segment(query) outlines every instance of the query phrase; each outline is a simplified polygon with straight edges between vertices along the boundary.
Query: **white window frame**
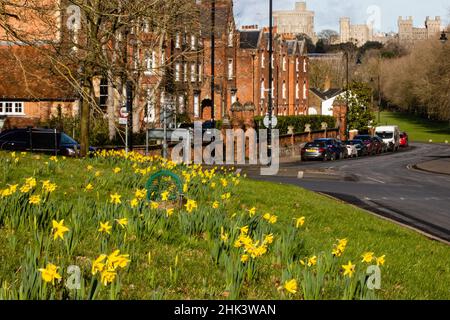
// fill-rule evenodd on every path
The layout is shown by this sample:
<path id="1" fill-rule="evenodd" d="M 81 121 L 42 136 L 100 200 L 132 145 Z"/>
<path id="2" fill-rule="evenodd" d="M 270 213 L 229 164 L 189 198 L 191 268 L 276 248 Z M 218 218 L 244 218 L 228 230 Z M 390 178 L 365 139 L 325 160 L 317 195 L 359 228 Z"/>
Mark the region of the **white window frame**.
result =
<path id="1" fill-rule="evenodd" d="M 202 80 L 203 76 L 203 67 L 202 63 L 199 63 L 198 66 L 198 81 L 201 82 L 202 82 L 203 78 Z"/>
<path id="2" fill-rule="evenodd" d="M 151 89 L 147 89 L 147 118 L 145 119 L 147 123 L 154 123 L 156 120 L 156 116 L 154 99 L 151 96 Z"/>
<path id="3" fill-rule="evenodd" d="M 200 97 L 198 93 L 194 94 L 194 116 L 195 118 L 199 118 L 200 116 Z"/>
<path id="4" fill-rule="evenodd" d="M 264 51 L 261 55 L 261 68 L 265 68 L 265 54 Z"/>
<path id="5" fill-rule="evenodd" d="M 146 53 L 145 61 L 146 69 L 144 73 L 147 75 L 152 75 L 154 72 L 154 52 L 150 53 L 148 50 Z"/>
<path id="6" fill-rule="evenodd" d="M 264 99 L 265 97 L 265 82 L 264 78 L 261 82 L 260 91 L 261 89 L 261 99 Z"/>
<path id="7" fill-rule="evenodd" d="M 176 82 L 180 82 L 181 80 L 181 64 L 177 62 L 175 65 L 175 80 Z"/>
<path id="8" fill-rule="evenodd" d="M 307 62 L 305 58 L 303 61 L 303 72 L 306 73 L 307 71 Z"/>
<path id="9" fill-rule="evenodd" d="M 306 100 L 307 98 L 307 92 L 306 83 L 304 83 L 303 86 L 303 99 Z"/>
<path id="10" fill-rule="evenodd" d="M 233 59 L 228 59 L 228 80 L 233 80 L 234 76 L 234 63 Z"/>
<path id="11" fill-rule="evenodd" d="M 287 71 L 287 61 L 286 56 L 283 56 L 283 60 L 282 65 L 283 71 Z"/>
<path id="12" fill-rule="evenodd" d="M 191 82 L 196 82 L 197 80 L 197 73 L 196 71 L 197 65 L 196 63 L 192 63 L 191 66 Z"/>
<path id="13" fill-rule="evenodd" d="M 296 61 L 296 72 L 299 72 L 300 71 L 299 66 L 299 59 L 297 56 Z"/>
<path id="14" fill-rule="evenodd" d="M 298 81 L 296 84 L 296 99 L 300 99 L 300 89 Z"/>
<path id="15" fill-rule="evenodd" d="M 184 64 L 184 82 L 188 82 L 188 64 L 186 61 Z"/>
<path id="16" fill-rule="evenodd" d="M 231 105 L 233 105 L 236 101 L 237 103 L 237 92 L 235 91 L 231 91 Z"/>
<path id="17" fill-rule="evenodd" d="M 282 86 L 282 97 L 283 99 L 287 99 L 287 88 L 286 83 L 287 82 L 283 81 Z"/>
<path id="18" fill-rule="evenodd" d="M 234 45 L 234 34 L 232 28 L 230 28 L 230 30 L 228 34 L 228 47 L 233 47 Z"/>
<path id="19" fill-rule="evenodd" d="M 24 106 L 24 102 L 18 101 L 0 101 L 0 115 L 13 116 L 23 116 L 25 115 Z M 7 106 L 6 107 L 7 103 L 8 105 L 10 104 L 11 111 L 7 112 L 6 110 Z M 19 107 L 21 111 L 17 111 L 18 109 Z"/>
<path id="20" fill-rule="evenodd" d="M 184 95 L 179 95 L 178 100 L 179 111 L 181 114 L 185 113 L 185 99 Z"/>
<path id="21" fill-rule="evenodd" d="M 197 50 L 197 37 L 195 35 L 191 35 L 191 50 Z"/>

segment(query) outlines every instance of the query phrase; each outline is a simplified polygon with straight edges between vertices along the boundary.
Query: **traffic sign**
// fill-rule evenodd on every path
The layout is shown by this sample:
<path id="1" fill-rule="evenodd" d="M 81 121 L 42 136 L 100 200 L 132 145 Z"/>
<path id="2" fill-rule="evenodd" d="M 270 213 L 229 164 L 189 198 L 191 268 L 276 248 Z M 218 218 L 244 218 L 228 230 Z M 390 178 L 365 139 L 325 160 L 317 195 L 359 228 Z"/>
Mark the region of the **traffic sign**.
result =
<path id="1" fill-rule="evenodd" d="M 278 124 L 278 120 L 276 116 L 272 116 L 272 126 L 270 127 L 275 128 L 276 128 Z M 269 128 L 270 121 L 269 116 L 266 116 L 264 119 L 264 126 L 267 128 Z"/>

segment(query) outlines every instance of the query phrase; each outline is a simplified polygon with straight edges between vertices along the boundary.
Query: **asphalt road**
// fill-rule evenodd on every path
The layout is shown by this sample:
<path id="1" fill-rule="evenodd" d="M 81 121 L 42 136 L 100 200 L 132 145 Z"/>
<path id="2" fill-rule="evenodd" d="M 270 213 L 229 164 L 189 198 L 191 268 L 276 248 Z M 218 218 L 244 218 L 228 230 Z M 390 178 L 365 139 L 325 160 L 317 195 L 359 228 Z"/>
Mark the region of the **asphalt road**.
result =
<path id="1" fill-rule="evenodd" d="M 396 153 L 390 153 L 374 157 L 369 157 L 331 162 L 315 162 L 282 164 L 280 170 L 284 173 L 277 176 L 259 176 L 256 171 L 247 173 L 253 178 L 296 185 L 317 192 L 327 194 L 353 204 L 421 231 L 426 234 L 444 241 L 450 244 L 450 176 L 430 173 L 416 170 L 411 167 L 419 163 L 445 157 L 450 157 L 450 145 L 413 144 L 409 149 Z M 329 173 L 334 173 L 334 175 L 324 174 L 306 176 L 302 179 L 298 179 L 298 172 L 318 172 L 325 169 Z"/>

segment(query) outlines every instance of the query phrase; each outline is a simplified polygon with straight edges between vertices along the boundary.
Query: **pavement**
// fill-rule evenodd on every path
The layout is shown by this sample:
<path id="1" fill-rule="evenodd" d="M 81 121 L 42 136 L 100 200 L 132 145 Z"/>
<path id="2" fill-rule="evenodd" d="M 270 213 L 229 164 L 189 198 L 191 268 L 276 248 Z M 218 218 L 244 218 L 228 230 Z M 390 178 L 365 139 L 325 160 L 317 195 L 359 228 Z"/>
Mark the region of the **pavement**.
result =
<path id="1" fill-rule="evenodd" d="M 419 170 L 426 171 L 432 173 L 443 174 L 450 175 L 450 157 L 446 157 L 448 158 L 444 158 L 425 162 L 417 164 L 416 164 L 414 168 Z"/>
<path id="2" fill-rule="evenodd" d="M 397 153 L 389 153 L 373 157 L 368 157 L 330 162 L 303 162 L 299 161 L 280 163 L 280 173 L 276 176 L 261 176 L 258 168 L 252 167 L 245 167 L 241 169 L 251 178 L 262 180 L 295 185 L 313 191 L 328 195 L 357 206 L 420 232 L 431 238 L 450 244 L 450 175 L 448 175 L 450 160 L 450 146 L 446 145 L 414 143 L 409 149 L 404 149 Z"/>

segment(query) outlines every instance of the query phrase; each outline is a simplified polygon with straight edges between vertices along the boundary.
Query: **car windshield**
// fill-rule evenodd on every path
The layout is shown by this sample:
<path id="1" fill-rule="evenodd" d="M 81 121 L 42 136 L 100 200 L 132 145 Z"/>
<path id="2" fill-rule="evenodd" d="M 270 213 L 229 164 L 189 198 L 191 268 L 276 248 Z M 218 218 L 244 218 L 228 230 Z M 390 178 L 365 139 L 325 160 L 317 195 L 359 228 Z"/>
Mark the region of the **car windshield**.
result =
<path id="1" fill-rule="evenodd" d="M 61 145 L 77 145 L 78 143 L 73 139 L 64 133 L 62 133 L 61 136 Z"/>
<path id="2" fill-rule="evenodd" d="M 360 140 L 361 140 L 365 142 L 366 141 L 371 141 L 371 137 L 369 136 L 359 136 L 357 137 L 359 141 Z"/>
<path id="3" fill-rule="evenodd" d="M 312 143 L 309 143 L 305 145 L 305 148 L 316 148 L 314 147 L 318 148 L 325 147 L 325 144 L 320 142 L 316 142 Z"/>
<path id="4" fill-rule="evenodd" d="M 392 139 L 394 135 L 394 133 L 392 132 L 376 132 L 377 136 L 383 139 Z"/>

